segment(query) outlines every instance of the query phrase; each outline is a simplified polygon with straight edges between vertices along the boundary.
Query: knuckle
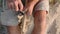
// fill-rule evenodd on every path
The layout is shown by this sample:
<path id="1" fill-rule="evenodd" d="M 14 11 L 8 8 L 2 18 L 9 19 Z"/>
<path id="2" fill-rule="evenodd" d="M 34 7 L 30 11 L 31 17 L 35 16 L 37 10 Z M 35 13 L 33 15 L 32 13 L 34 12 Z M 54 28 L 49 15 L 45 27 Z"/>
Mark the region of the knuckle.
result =
<path id="1" fill-rule="evenodd" d="M 18 1 L 13 2 L 16 4 L 18 4 Z"/>

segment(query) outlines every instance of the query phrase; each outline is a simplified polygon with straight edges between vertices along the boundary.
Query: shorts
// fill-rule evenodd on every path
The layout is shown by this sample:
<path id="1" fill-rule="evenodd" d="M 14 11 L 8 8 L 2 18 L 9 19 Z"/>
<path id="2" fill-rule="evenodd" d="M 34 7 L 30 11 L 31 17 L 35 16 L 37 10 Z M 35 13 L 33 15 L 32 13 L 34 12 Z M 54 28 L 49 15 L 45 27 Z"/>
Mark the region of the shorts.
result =
<path id="1" fill-rule="evenodd" d="M 1 23 L 2 25 L 11 26 L 17 26 L 19 24 L 18 21 L 17 17 L 14 12 L 15 11 L 7 10 L 3 12 L 1 12 Z M 44 0 L 40 2 L 35 6 L 34 11 L 39 10 L 46 10 L 48 13 L 49 9 L 49 1 L 48 0 Z"/>
<path id="2" fill-rule="evenodd" d="M 10 10 L 3 10 L 5 11 L 1 12 L 1 24 L 7 26 L 17 26 L 18 24 L 18 20 L 17 16 L 14 11 Z"/>
<path id="3" fill-rule="evenodd" d="M 34 11 L 40 10 L 44 10 L 48 12 L 49 12 L 49 0 L 43 0 L 37 4 L 34 9 Z"/>

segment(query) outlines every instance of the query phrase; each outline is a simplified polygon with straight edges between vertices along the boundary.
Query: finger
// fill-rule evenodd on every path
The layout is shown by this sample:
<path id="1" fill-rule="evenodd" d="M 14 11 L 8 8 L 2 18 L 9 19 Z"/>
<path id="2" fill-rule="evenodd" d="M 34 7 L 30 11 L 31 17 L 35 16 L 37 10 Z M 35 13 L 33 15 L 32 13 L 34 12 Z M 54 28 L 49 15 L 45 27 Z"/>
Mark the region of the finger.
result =
<path id="1" fill-rule="evenodd" d="M 23 5 L 22 1 L 20 0 L 18 0 L 19 8 L 20 11 L 22 11 L 24 6 Z"/>
<path id="2" fill-rule="evenodd" d="M 19 2 L 18 7 L 19 5 L 19 10 L 22 11 L 23 11 L 23 4 L 20 4 Z"/>
<path id="3" fill-rule="evenodd" d="M 34 10 L 29 8 L 27 11 L 27 15 L 32 15 L 32 11 Z"/>
<path id="4" fill-rule="evenodd" d="M 11 2 L 6 5 L 8 5 L 8 9 L 13 9 L 13 3 Z"/>
<path id="5" fill-rule="evenodd" d="M 13 2 L 9 4 L 11 4 L 11 9 L 14 10 L 14 3 Z"/>
<path id="6" fill-rule="evenodd" d="M 11 5 L 8 1 L 7 4 L 7 8 L 10 9 Z"/>
<path id="7" fill-rule="evenodd" d="M 18 2 L 16 1 L 14 2 L 15 8 L 15 10 L 18 11 L 19 10 L 18 7 Z"/>

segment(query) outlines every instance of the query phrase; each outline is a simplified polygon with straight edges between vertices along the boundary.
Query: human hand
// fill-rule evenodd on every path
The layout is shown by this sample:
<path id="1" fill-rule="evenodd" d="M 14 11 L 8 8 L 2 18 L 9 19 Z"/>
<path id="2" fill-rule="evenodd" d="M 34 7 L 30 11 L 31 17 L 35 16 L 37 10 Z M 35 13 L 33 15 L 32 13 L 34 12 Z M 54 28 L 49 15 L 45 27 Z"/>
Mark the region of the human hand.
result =
<path id="1" fill-rule="evenodd" d="M 24 12 L 25 10 L 27 15 L 32 15 L 33 9 L 34 7 L 31 5 L 27 7 L 24 7 Z"/>
<path id="2" fill-rule="evenodd" d="M 23 9 L 23 5 L 21 1 L 22 0 L 7 0 L 7 4 L 9 9 L 13 9 L 17 11 L 19 10 L 22 11 Z"/>

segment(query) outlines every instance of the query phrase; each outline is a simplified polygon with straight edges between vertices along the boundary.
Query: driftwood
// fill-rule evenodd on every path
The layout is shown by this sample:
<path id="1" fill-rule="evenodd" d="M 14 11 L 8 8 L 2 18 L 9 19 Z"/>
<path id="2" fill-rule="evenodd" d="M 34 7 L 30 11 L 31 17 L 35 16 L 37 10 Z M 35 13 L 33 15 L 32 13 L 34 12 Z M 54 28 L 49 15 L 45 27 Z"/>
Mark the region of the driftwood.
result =
<path id="1" fill-rule="evenodd" d="M 21 30 L 21 34 L 27 34 L 27 32 L 30 28 L 32 23 L 33 24 L 33 17 L 32 16 L 28 16 L 27 14 L 24 14 L 23 17 L 22 16 L 18 16 L 19 19 L 19 22 L 20 22 L 20 30 Z M 33 28 L 33 25 L 32 28 Z M 22 18 L 22 19 L 21 19 Z"/>

